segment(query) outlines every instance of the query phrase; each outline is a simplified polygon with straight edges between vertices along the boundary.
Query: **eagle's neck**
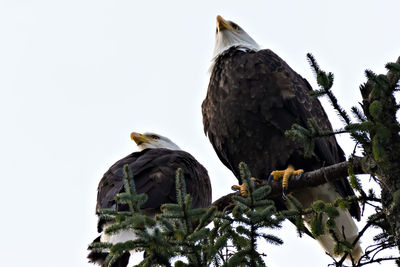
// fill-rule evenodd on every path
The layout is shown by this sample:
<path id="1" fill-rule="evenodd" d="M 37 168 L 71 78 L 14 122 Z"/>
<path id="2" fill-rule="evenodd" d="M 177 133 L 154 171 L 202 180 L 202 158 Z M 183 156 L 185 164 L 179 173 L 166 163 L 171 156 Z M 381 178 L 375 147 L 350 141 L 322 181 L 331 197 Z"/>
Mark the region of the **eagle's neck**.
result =
<path id="1" fill-rule="evenodd" d="M 181 148 L 177 145 L 174 143 L 170 141 L 171 142 L 164 142 L 160 141 L 162 142 L 144 143 L 143 143 L 137 146 L 139 151 L 141 151 L 145 149 L 152 148 L 152 149 L 157 148 L 161 148 L 173 150 L 181 150 Z"/>
<path id="2" fill-rule="evenodd" d="M 246 51 L 256 51 L 260 50 L 260 47 L 245 31 L 241 30 L 240 32 L 228 30 L 224 30 L 222 31 L 217 31 L 216 35 L 213 58 L 215 59 L 226 51 L 233 47 L 237 47 L 239 49 Z"/>
<path id="3" fill-rule="evenodd" d="M 216 37 L 214 49 L 214 53 L 212 63 L 209 69 L 210 74 L 214 66 L 219 57 L 224 55 L 228 51 L 232 48 L 235 49 L 246 52 L 253 51 L 259 51 L 261 48 L 247 33 L 243 31 L 240 33 L 238 33 L 227 30 L 217 32 Z"/>
<path id="4" fill-rule="evenodd" d="M 260 50 L 260 48 L 256 49 L 252 49 L 244 46 L 233 46 L 229 47 L 213 57 L 212 62 L 210 66 L 208 71 L 211 76 L 211 74 L 215 65 L 219 58 L 223 57 L 224 56 L 228 53 L 229 53 L 233 50 L 241 51 L 246 52 L 255 52 Z"/>
<path id="5" fill-rule="evenodd" d="M 260 47 L 258 45 L 257 47 L 253 46 L 245 45 L 238 43 L 239 44 L 235 44 L 228 46 L 222 48 L 214 51 L 213 60 L 214 61 L 220 56 L 224 55 L 226 52 L 232 48 L 233 48 L 240 51 L 247 52 L 252 51 L 256 51 L 260 50 Z"/>

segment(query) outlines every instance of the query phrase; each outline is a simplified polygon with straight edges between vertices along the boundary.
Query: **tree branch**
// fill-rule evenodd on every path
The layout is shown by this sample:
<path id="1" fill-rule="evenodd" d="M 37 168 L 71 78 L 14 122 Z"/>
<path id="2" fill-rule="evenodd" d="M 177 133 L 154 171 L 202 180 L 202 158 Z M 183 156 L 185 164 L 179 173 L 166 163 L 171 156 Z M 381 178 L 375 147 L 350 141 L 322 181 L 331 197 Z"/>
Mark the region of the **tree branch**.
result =
<path id="1" fill-rule="evenodd" d="M 302 177 L 291 177 L 289 183 L 289 187 L 287 193 L 291 192 L 295 192 L 303 189 L 309 187 L 313 187 L 337 180 L 348 176 L 348 168 L 349 164 L 352 164 L 354 174 L 362 174 L 366 173 L 362 169 L 362 158 L 358 157 L 354 157 L 351 161 L 347 161 L 335 164 L 327 167 L 323 167 L 317 170 L 312 171 L 303 173 Z M 233 206 L 232 196 L 241 194 L 239 192 L 235 192 L 224 196 L 213 202 L 212 205 L 217 207 L 218 210 L 221 211 L 231 210 Z M 281 179 L 277 181 L 273 181 L 269 184 L 272 190 L 270 194 L 270 198 L 275 198 L 282 195 L 282 186 Z M 262 186 L 269 183 L 265 180 L 258 186 Z"/>

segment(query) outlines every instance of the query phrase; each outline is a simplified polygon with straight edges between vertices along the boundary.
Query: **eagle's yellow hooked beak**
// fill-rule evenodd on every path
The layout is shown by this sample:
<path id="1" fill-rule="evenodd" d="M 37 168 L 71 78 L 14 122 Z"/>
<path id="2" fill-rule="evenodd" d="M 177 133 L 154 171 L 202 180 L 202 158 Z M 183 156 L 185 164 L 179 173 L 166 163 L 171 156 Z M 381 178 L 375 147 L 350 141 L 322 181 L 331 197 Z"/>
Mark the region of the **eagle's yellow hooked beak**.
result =
<path id="1" fill-rule="evenodd" d="M 216 19 L 217 19 L 217 25 L 218 31 L 227 30 L 232 31 L 233 29 L 231 25 L 226 20 L 221 17 L 223 16 L 218 15 Z"/>
<path id="2" fill-rule="evenodd" d="M 135 141 L 136 144 L 139 145 L 146 142 L 149 142 L 150 140 L 149 138 L 140 133 L 134 132 L 132 132 L 130 136 L 131 138 L 131 140 Z"/>

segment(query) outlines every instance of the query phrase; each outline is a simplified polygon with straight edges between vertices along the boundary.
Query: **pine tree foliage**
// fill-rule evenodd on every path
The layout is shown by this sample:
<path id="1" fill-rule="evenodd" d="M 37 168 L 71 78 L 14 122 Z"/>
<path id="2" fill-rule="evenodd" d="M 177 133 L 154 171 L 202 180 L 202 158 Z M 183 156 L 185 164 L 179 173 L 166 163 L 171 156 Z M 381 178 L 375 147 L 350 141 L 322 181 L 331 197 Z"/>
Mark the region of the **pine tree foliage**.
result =
<path id="1" fill-rule="evenodd" d="M 338 208 L 343 209 L 348 209 L 351 202 L 355 199 L 339 199 L 332 203 L 326 203 L 320 200 L 314 202 L 311 208 L 304 209 L 298 200 L 293 195 L 289 194 L 287 197 L 288 206 L 288 210 L 281 212 L 285 218 L 295 219 L 296 224 L 299 235 L 307 231 L 305 229 L 303 217 L 311 215 L 310 228 L 312 236 L 316 238 L 328 232 L 336 242 L 335 253 L 337 255 L 343 254 L 345 251 L 350 252 L 354 244 L 351 244 L 345 239 L 338 237 L 338 233 L 334 232 L 336 224 L 335 218 L 339 216 Z"/>
<path id="2" fill-rule="evenodd" d="M 218 212 L 213 206 L 208 209 L 191 209 L 191 197 L 186 193 L 185 182 L 182 170 L 178 168 L 176 176 L 176 185 L 177 203 L 164 204 L 161 209 L 162 213 L 153 218 L 141 214 L 140 207 L 147 199 L 146 195 L 136 193 L 133 177 L 128 165 L 124 166 L 124 186 L 125 192 L 118 194 L 115 199 L 119 203 L 129 205 L 129 211 L 117 211 L 109 209 L 99 211 L 99 216 L 112 224 L 104 231 L 110 235 L 123 231 L 134 231 L 136 239 L 116 244 L 98 242 L 91 244 L 91 248 L 96 251 L 109 253 L 105 262 L 106 266 L 110 266 L 125 253 L 133 250 L 146 252 L 143 261 L 138 266 L 192 266 L 264 266 L 263 254 L 257 251 L 257 242 L 260 238 L 274 245 L 282 245 L 282 240 L 276 236 L 267 233 L 263 230 L 270 228 L 279 228 L 284 217 L 276 215 L 276 211 L 273 201 L 269 200 L 270 186 L 264 186 L 256 188 L 255 182 L 251 180 L 250 172 L 245 164 L 241 162 L 240 167 L 242 179 L 246 185 L 248 196 L 244 197 L 239 196 L 235 198 L 236 205 L 231 215 L 223 212 Z"/>
<path id="3" fill-rule="evenodd" d="M 308 53 L 307 58 L 316 76 L 317 82 L 321 89 L 316 91 L 322 92 L 317 96 L 321 96 L 326 95 L 330 101 L 332 105 L 338 113 L 340 117 L 345 123 L 345 124 L 349 124 L 350 123 L 350 119 L 347 113 L 339 104 L 337 99 L 334 95 L 331 89 L 333 85 L 334 77 L 333 73 L 329 72 L 328 75 L 325 71 L 321 70 L 315 59 L 312 55 L 313 54 Z"/>
<path id="4" fill-rule="evenodd" d="M 205 266 L 209 265 L 210 259 L 214 258 L 217 251 L 214 246 L 208 246 L 209 241 L 210 229 L 206 227 L 215 218 L 216 212 L 215 206 L 208 209 L 197 208 L 192 210 L 191 205 L 192 200 L 189 194 L 186 193 L 186 189 L 184 177 L 182 169 L 177 169 L 176 182 L 177 204 L 164 204 L 161 209 L 162 213 L 155 218 L 163 225 L 163 236 L 168 242 L 170 247 L 174 247 L 174 257 L 179 256 L 185 258 L 188 263 L 186 263 L 182 260 L 176 261 L 175 266 Z M 170 261 L 173 259 L 170 256 Z"/>
<path id="5" fill-rule="evenodd" d="M 366 193 L 362 187 L 359 179 L 353 172 L 350 164 L 348 169 L 350 184 L 360 196 L 339 200 L 335 202 L 330 211 L 326 210 L 321 202 L 313 204 L 313 211 L 316 215 L 311 222 L 312 235 L 317 236 L 328 230 L 337 242 L 335 249 L 337 253 L 346 252 L 340 261 L 335 261 L 336 266 L 343 266 L 345 258 L 351 248 L 370 226 L 379 228 L 382 232 L 375 237 L 376 244 L 370 246 L 366 249 L 365 253 L 358 262 L 352 261 L 352 266 L 361 266 L 371 263 L 392 260 L 400 261 L 394 257 L 377 257 L 378 253 L 386 249 L 396 247 L 400 250 L 400 160 L 400 125 L 396 118 L 399 108 L 394 95 L 399 90 L 400 72 L 400 57 L 396 63 L 387 63 L 388 73 L 379 75 L 370 70 L 365 71 L 367 82 L 359 87 L 363 98 L 360 110 L 357 106 L 350 108 L 357 122 L 353 122 L 346 112 L 339 104 L 332 91 L 334 77 L 332 73 L 327 73 L 321 69 L 312 55 L 308 53 L 307 57 L 316 76 L 317 82 L 320 88 L 311 92 L 312 96 L 318 97 L 327 96 L 331 104 L 345 125 L 343 129 L 328 131 L 319 129 L 315 122 L 308 122 L 307 128 L 295 125 L 285 134 L 290 138 L 304 142 L 305 146 L 305 154 L 309 155 L 314 147 L 313 142 L 317 138 L 343 133 L 348 133 L 358 145 L 362 148 L 364 172 L 369 174 L 382 188 L 381 199 L 376 197 L 372 189 Z M 334 223 L 334 207 L 344 208 L 352 201 L 358 201 L 362 206 L 363 212 L 366 205 L 374 207 L 376 213 L 368 218 L 367 224 L 360 232 L 358 238 L 351 244 L 338 238 L 331 230 Z M 323 212 L 328 215 L 325 226 L 322 225 Z"/>
<path id="6" fill-rule="evenodd" d="M 258 239 L 263 239 L 269 243 L 276 245 L 284 243 L 279 237 L 260 231 L 269 228 L 280 228 L 283 217 L 276 215 L 276 209 L 273 201 L 268 199 L 271 189 L 269 186 L 257 187 L 255 182 L 251 179 L 251 175 L 246 164 L 242 162 L 239 166 L 241 178 L 246 187 L 248 193 L 248 197 L 238 196 L 234 197 L 235 206 L 232 212 L 232 220 L 239 225 L 233 229 L 238 234 L 232 235 L 232 242 L 235 246 L 237 250 L 227 262 L 227 266 L 264 266 L 265 264 L 261 254 L 257 249 L 257 243 Z"/>

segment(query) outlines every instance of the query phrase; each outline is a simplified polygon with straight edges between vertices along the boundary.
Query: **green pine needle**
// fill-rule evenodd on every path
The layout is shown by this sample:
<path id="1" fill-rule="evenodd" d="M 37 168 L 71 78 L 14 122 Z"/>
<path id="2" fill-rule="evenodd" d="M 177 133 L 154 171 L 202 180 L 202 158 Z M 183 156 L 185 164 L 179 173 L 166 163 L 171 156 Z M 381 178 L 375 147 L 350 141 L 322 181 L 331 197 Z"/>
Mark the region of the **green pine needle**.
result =
<path id="1" fill-rule="evenodd" d="M 316 216 L 313 217 L 310 223 L 312 235 L 315 237 L 317 237 L 323 234 L 324 234 L 324 226 L 322 222 L 322 213 L 317 213 Z"/>
<path id="2" fill-rule="evenodd" d="M 322 201 L 322 200 L 318 200 L 314 202 L 312 206 L 313 210 L 318 213 L 319 213 L 324 211 L 326 206 L 325 202 Z"/>
<path id="3" fill-rule="evenodd" d="M 336 225 L 335 220 L 331 218 L 330 218 L 326 221 L 326 225 L 327 229 L 334 229 Z"/>
<path id="4" fill-rule="evenodd" d="M 400 64 L 398 63 L 388 63 L 384 66 L 387 67 L 385 68 L 394 73 L 396 73 L 400 75 Z"/>
<path id="5" fill-rule="evenodd" d="M 287 200 L 291 206 L 292 207 L 297 210 L 302 210 L 303 208 L 303 206 L 298 199 L 294 197 L 293 194 L 289 194 L 288 196 L 287 194 Z"/>
<path id="6" fill-rule="evenodd" d="M 283 243 L 282 239 L 280 239 L 280 238 L 270 234 L 262 234 L 261 236 L 268 242 L 275 245 L 282 245 Z"/>
<path id="7" fill-rule="evenodd" d="M 360 122 L 364 122 L 368 119 L 366 117 L 360 109 L 354 106 L 351 109 L 351 110 L 353 114 L 358 120 Z"/>
<path id="8" fill-rule="evenodd" d="M 339 212 L 335 206 L 331 204 L 327 204 L 329 205 L 326 205 L 324 211 L 328 216 L 330 218 L 334 218 L 339 216 Z"/>

